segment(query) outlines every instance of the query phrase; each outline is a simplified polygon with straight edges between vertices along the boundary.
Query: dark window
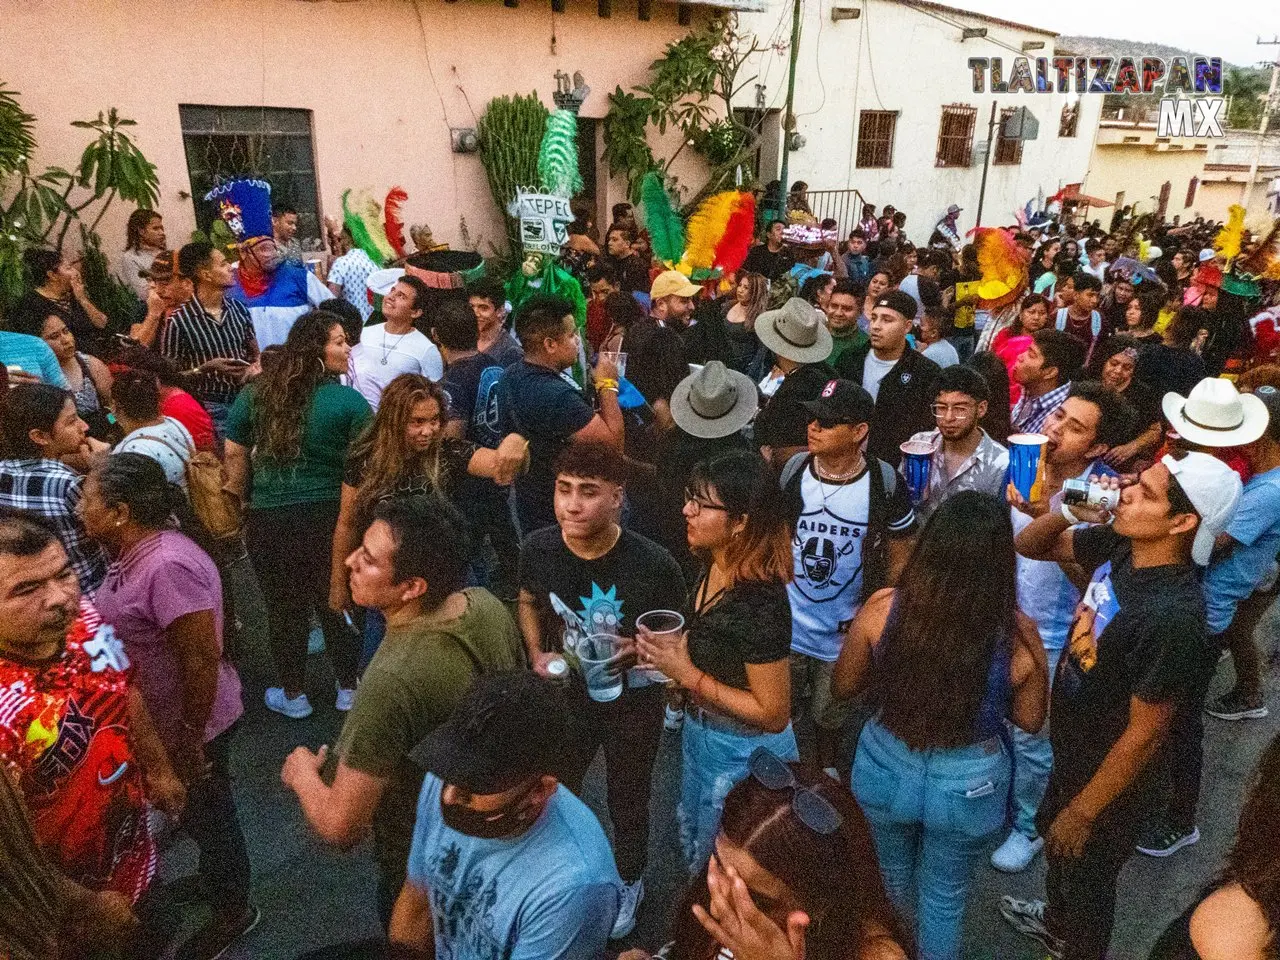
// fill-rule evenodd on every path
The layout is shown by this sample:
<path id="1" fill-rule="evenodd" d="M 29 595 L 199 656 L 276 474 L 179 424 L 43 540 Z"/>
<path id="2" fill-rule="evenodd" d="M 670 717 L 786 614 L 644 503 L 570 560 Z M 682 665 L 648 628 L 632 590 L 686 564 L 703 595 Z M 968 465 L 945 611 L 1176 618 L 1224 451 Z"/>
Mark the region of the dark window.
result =
<path id="1" fill-rule="evenodd" d="M 180 120 L 198 227 L 207 232 L 216 214 L 215 206 L 202 199 L 218 182 L 245 176 L 262 178 L 271 184 L 273 205 L 288 204 L 298 210 L 298 238 L 304 249 L 321 249 L 321 220 L 314 159 L 311 111 L 300 109 L 180 105 Z"/>
<path id="2" fill-rule="evenodd" d="M 1001 110 L 997 132 L 997 138 L 993 161 L 997 165 L 1016 165 L 1021 164 L 1023 143 L 1020 139 L 1003 137 L 1003 131 L 1005 122 L 1016 113 L 1017 107 L 1010 107 Z"/>
<path id="3" fill-rule="evenodd" d="M 1059 138 L 1073 138 L 1077 136 L 1079 116 L 1079 102 L 1064 104 L 1060 119 Z"/>
<path id="4" fill-rule="evenodd" d="M 946 105 L 942 109 L 936 160 L 936 167 L 969 167 L 971 159 L 977 111 L 976 107 L 965 105 Z"/>
<path id="5" fill-rule="evenodd" d="M 1185 200 L 1184 207 L 1190 208 L 1194 203 L 1199 180 L 1194 176 L 1190 178 Z"/>
<path id="6" fill-rule="evenodd" d="M 893 149 L 897 115 L 897 111 L 873 111 L 863 110 L 860 115 L 856 166 L 862 168 L 888 168 L 892 166 Z"/>

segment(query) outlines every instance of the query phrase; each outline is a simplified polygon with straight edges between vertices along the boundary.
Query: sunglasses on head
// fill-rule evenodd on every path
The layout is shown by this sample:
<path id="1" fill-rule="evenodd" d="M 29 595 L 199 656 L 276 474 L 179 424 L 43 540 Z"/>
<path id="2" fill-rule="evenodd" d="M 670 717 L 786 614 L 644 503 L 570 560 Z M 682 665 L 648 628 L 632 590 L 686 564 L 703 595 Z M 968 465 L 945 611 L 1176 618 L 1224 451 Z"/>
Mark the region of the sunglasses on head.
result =
<path id="1" fill-rule="evenodd" d="M 766 789 L 772 791 L 792 790 L 792 808 L 798 819 L 808 828 L 819 835 L 829 835 L 836 832 L 843 824 L 842 816 L 831 803 L 811 788 L 800 785 L 789 765 L 766 748 L 762 746 L 755 749 L 749 759 L 749 773 L 754 780 Z"/>

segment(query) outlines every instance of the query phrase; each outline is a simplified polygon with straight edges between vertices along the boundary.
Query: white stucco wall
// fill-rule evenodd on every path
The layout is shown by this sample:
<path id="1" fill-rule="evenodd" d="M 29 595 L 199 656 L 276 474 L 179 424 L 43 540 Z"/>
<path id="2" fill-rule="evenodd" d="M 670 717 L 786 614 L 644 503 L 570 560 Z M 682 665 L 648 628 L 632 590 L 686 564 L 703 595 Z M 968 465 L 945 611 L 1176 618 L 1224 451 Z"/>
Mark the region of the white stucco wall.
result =
<path id="1" fill-rule="evenodd" d="M 935 163 L 942 106 L 958 102 L 978 107 L 975 144 L 985 141 L 991 105 L 1029 107 L 1040 122 L 1039 139 L 1025 143 L 1021 165 L 991 165 L 982 220 L 986 225 L 1013 223 L 1013 213 L 1042 190 L 1047 198 L 1067 183 L 1083 183 L 1103 97 L 1083 96 L 1076 137 L 1058 138 L 1059 121 L 1064 102 L 1077 99 L 1074 94 L 973 94 L 968 58 L 1002 56 L 1006 80 L 1024 41 L 1042 41 L 1045 46 L 1026 55 L 1053 57 L 1053 32 L 1019 28 L 960 13 L 919 8 L 894 0 L 805 0 L 795 98 L 798 132 L 806 138 L 805 146 L 791 154 L 788 180 L 805 180 L 812 190 L 854 188 L 880 208 L 889 203 L 906 212 L 908 233 L 915 242 L 924 242 L 936 220 L 953 201 L 964 208 L 959 225 L 966 230 L 974 227 L 982 170 L 981 156 L 968 168 L 938 168 Z M 885 169 L 856 168 L 857 122 L 860 110 L 897 110 L 898 116 L 892 168 Z M 791 22 L 791 0 L 771 0 L 768 12 L 742 15 L 742 24 L 766 41 L 788 42 Z M 785 104 L 787 53 L 771 51 L 761 56 L 760 75 L 768 107 L 781 109 Z M 832 5 L 860 10 L 858 19 L 831 22 Z M 961 41 L 964 26 L 987 27 L 988 37 Z M 741 107 L 754 107 L 756 90 L 750 85 L 739 95 Z"/>

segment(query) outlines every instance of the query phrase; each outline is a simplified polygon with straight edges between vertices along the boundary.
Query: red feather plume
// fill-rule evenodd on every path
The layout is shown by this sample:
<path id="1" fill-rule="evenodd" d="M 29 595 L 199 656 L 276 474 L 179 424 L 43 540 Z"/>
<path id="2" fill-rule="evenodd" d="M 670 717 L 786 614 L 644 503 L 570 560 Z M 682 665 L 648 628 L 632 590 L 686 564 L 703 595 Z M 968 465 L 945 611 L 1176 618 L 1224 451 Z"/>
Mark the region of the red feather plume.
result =
<path id="1" fill-rule="evenodd" d="M 736 272 L 746 258 L 754 235 L 755 219 L 755 198 L 751 193 L 740 192 L 724 228 L 724 232 L 715 249 L 715 263 L 725 275 Z"/>
<path id="2" fill-rule="evenodd" d="M 388 241 L 399 259 L 406 256 L 406 244 L 404 232 L 404 224 L 401 207 L 408 198 L 407 192 L 400 187 L 396 186 L 389 191 L 384 202 L 385 232 Z"/>

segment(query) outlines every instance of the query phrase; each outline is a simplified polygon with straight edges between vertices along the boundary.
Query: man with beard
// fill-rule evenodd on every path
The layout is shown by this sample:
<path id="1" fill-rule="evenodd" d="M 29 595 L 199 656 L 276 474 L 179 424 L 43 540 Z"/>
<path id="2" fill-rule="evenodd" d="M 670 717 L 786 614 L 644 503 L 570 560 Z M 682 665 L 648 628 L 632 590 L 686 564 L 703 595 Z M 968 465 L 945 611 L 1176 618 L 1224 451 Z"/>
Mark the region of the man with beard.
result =
<path id="1" fill-rule="evenodd" d="M 500 955 L 514 960 L 592 960 L 603 955 L 617 912 L 622 887 L 604 832 L 591 810 L 556 781 L 556 759 L 570 732 L 559 694 L 551 682 L 528 671 L 507 671 L 482 676 L 461 701 L 453 716 L 413 750 L 412 758 L 426 768 L 405 885 L 397 903 L 390 928 L 391 956 L 479 957 Z"/>
<path id="2" fill-rule="evenodd" d="M 933 431 L 923 431 L 912 436 L 908 442 L 928 446 L 932 451 L 932 463 L 924 496 L 915 508 L 918 517 L 923 523 L 945 499 L 963 490 L 974 490 L 995 495 L 1002 491 L 1009 458 L 1007 449 L 992 439 L 978 424 L 986 414 L 990 396 L 988 386 L 981 374 L 970 368 L 956 365 L 944 369 L 938 377 L 932 410 L 937 426 Z"/>

